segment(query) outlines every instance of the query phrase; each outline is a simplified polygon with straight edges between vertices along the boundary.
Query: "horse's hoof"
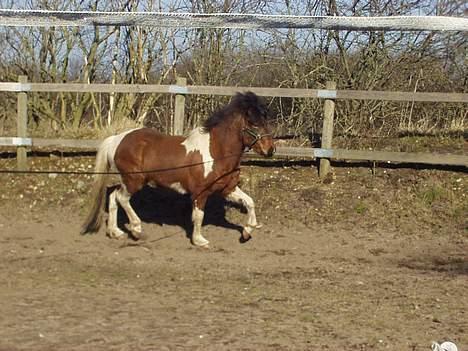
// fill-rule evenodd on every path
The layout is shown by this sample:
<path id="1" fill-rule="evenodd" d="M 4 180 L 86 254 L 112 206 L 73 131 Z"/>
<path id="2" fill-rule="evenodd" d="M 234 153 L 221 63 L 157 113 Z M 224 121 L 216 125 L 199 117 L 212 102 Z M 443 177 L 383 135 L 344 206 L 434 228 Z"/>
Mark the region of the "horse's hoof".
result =
<path id="1" fill-rule="evenodd" d="M 121 232 L 122 233 L 111 232 L 107 232 L 107 236 L 112 239 L 123 240 L 127 238 L 127 235 L 125 233 Z"/>
<path id="2" fill-rule="evenodd" d="M 256 224 L 258 225 L 252 226 L 256 229 L 261 229 L 263 226 L 263 224 L 261 223 Z"/>
<path id="3" fill-rule="evenodd" d="M 197 247 L 204 248 L 210 248 L 209 243 L 209 241 L 204 238 L 201 238 L 196 241 L 192 241 L 192 244 Z"/>
<path id="4" fill-rule="evenodd" d="M 240 240 L 241 243 L 245 243 L 251 239 L 252 238 L 250 233 L 245 229 L 242 232 L 242 234 Z"/>
<path id="5" fill-rule="evenodd" d="M 132 234 L 133 239 L 138 240 L 143 240 L 144 238 L 144 236 L 142 232 L 140 231 L 131 231 L 131 236 Z"/>
<path id="6" fill-rule="evenodd" d="M 135 225 L 129 224 L 127 224 L 126 227 L 127 229 L 131 234 L 134 239 L 137 240 L 141 239 L 142 235 L 142 228 L 140 224 Z"/>
<path id="7" fill-rule="evenodd" d="M 210 243 L 207 241 L 208 242 L 201 244 L 202 243 L 195 244 L 197 243 L 191 243 L 197 248 L 198 248 L 202 249 L 207 250 L 211 249 Z"/>
<path id="8" fill-rule="evenodd" d="M 142 232 L 132 232 L 132 234 L 135 240 L 141 241 L 145 241 L 147 239 L 147 235 L 146 235 Z"/>

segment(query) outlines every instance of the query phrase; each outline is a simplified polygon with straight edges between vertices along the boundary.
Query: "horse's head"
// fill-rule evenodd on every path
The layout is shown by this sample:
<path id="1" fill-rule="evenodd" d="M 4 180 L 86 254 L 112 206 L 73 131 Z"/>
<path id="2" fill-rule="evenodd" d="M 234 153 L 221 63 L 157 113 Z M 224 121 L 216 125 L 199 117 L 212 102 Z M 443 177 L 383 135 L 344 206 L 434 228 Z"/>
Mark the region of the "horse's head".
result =
<path id="1" fill-rule="evenodd" d="M 268 110 L 264 102 L 255 94 L 251 92 L 248 92 L 244 94 L 238 93 L 235 98 L 240 105 L 243 116 L 242 135 L 242 140 L 245 147 L 253 150 L 262 156 L 269 157 L 273 156 L 275 149 L 274 142 L 268 122 L 267 116 Z"/>

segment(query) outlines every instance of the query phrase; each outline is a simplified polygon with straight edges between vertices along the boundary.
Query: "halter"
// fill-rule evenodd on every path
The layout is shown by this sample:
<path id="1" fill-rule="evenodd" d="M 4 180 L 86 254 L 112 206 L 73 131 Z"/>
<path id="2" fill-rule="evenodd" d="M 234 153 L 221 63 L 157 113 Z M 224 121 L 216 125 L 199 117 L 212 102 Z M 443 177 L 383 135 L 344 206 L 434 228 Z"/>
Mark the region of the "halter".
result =
<path id="1" fill-rule="evenodd" d="M 249 150 L 260 140 L 265 137 L 273 135 L 271 133 L 261 134 L 260 135 L 257 131 L 250 128 L 243 128 L 242 132 L 247 134 L 254 138 L 253 142 L 249 145 L 247 147 L 248 151 Z"/>

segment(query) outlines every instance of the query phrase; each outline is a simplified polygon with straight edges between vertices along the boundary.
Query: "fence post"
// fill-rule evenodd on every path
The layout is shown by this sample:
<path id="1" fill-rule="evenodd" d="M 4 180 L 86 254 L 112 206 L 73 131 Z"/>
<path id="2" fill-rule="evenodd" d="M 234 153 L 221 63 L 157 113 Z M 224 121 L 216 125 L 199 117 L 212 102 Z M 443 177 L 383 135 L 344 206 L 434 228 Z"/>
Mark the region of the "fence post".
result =
<path id="1" fill-rule="evenodd" d="M 333 129 L 334 119 L 335 101 L 332 99 L 325 99 L 324 106 L 324 115 L 322 133 L 321 148 L 329 149 L 332 147 Z M 321 158 L 319 168 L 319 175 L 322 179 L 329 173 L 330 169 L 330 160 L 325 158 Z M 328 81 L 326 83 L 326 90 L 336 90 L 336 82 Z"/>
<path id="2" fill-rule="evenodd" d="M 184 131 L 185 104 L 185 94 L 177 93 L 175 97 L 175 109 L 173 125 L 173 135 L 182 135 Z M 177 86 L 187 86 L 187 79 L 183 77 L 177 77 L 176 82 Z"/>
<path id="3" fill-rule="evenodd" d="M 27 93 L 23 91 L 18 93 L 17 102 L 17 137 L 22 138 L 27 138 Z M 25 146 L 17 146 L 17 169 L 23 171 L 27 170 L 27 150 Z M 22 75 L 18 77 L 18 82 L 23 84 L 28 82 L 27 76 Z"/>

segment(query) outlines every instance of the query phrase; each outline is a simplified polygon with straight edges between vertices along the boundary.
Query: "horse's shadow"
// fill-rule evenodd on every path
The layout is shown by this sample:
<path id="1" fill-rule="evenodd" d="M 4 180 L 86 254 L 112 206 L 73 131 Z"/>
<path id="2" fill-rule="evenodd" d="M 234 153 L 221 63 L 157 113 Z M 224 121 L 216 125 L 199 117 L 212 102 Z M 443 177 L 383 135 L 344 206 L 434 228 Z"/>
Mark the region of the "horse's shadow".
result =
<path id="1" fill-rule="evenodd" d="M 193 232 L 192 213 L 192 203 L 189 195 L 182 195 L 170 189 L 160 188 L 152 188 L 146 185 L 143 189 L 133 195 L 131 199 L 131 204 L 133 208 L 144 223 L 152 223 L 162 225 L 178 226 L 184 230 L 187 238 L 191 238 Z M 230 202 L 218 195 L 214 194 L 209 197 L 205 207 L 203 225 L 211 225 L 234 230 L 242 234 L 243 226 L 229 222 L 226 218 L 226 211 L 228 207 L 233 207 L 245 213 L 245 208 L 239 205 Z M 119 227 L 131 235 L 125 226 L 128 222 L 128 218 L 124 210 L 119 205 L 118 216 L 118 223 Z M 115 188 L 115 186 L 107 189 L 109 195 Z"/>

